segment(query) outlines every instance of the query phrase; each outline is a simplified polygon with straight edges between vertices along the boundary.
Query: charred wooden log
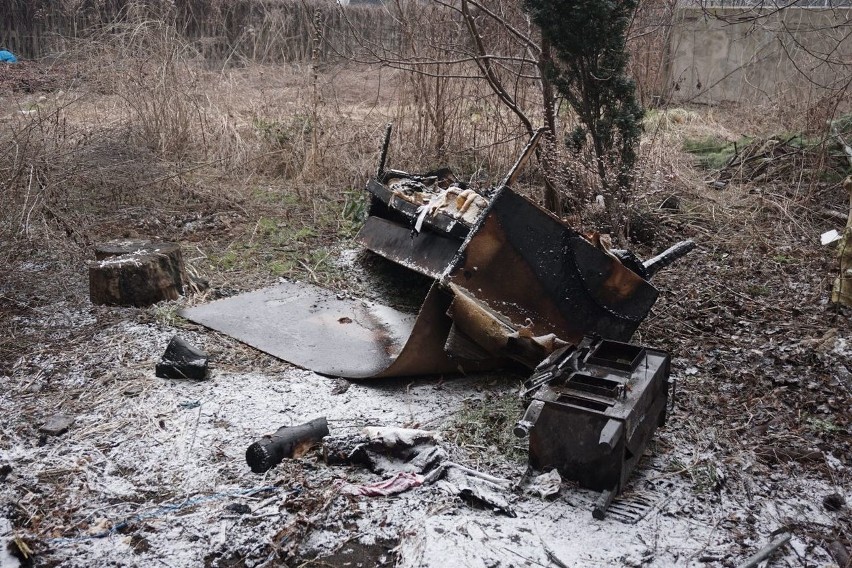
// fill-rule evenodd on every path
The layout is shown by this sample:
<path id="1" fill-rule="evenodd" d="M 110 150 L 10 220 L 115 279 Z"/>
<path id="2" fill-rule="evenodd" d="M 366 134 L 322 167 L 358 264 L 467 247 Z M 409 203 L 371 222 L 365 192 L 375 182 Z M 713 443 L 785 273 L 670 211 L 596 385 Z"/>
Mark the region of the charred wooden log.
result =
<path id="1" fill-rule="evenodd" d="M 322 440 L 322 438 L 329 435 L 328 425 L 326 418 L 322 417 L 300 425 L 281 428 L 272 434 L 268 434 L 250 446 L 246 452 L 246 461 L 254 473 L 263 473 L 278 464 L 286 458 L 291 458 L 300 456 L 312 445 Z"/>

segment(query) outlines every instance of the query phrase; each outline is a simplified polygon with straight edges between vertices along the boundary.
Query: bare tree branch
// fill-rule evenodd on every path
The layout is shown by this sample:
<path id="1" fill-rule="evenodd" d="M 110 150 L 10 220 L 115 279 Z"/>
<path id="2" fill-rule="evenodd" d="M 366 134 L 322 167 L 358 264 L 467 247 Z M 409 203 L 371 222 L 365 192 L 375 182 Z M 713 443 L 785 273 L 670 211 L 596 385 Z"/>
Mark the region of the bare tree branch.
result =
<path id="1" fill-rule="evenodd" d="M 490 60 L 486 58 L 481 58 L 487 54 L 481 35 L 478 30 L 474 19 L 471 15 L 468 6 L 468 0 L 461 0 L 461 7 L 462 13 L 470 31 L 471 36 L 476 46 L 479 57 L 475 61 L 487 80 L 492 89 L 498 97 L 519 119 L 524 125 L 531 137 L 534 132 L 532 123 L 508 92 L 506 91 L 501 82 L 492 69 L 490 65 Z"/>

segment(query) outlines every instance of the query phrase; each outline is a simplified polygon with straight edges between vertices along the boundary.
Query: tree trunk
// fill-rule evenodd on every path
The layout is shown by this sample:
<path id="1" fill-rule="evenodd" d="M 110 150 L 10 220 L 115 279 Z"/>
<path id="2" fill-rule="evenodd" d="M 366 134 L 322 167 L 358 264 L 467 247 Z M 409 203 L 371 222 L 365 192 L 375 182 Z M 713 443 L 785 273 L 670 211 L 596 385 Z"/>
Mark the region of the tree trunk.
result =
<path id="1" fill-rule="evenodd" d="M 844 181 L 844 187 L 849 194 L 850 202 L 850 209 L 846 227 L 838 248 L 838 252 L 840 267 L 840 273 L 834 283 L 831 300 L 835 302 L 852 308 L 852 176 L 848 176 Z"/>
<path id="2" fill-rule="evenodd" d="M 174 300 L 184 293 L 184 289 L 188 282 L 179 245 L 175 243 L 137 240 L 113 241 L 96 246 L 95 251 L 96 260 L 89 263 L 90 296 L 92 303 L 99 304 L 144 307 L 163 300 Z"/>
<path id="3" fill-rule="evenodd" d="M 549 66 L 552 65 L 550 40 L 542 38 L 538 65 L 542 98 L 542 105 L 544 112 L 545 125 L 549 130 L 545 136 L 545 143 L 539 151 L 538 158 L 544 172 L 544 186 L 543 200 L 545 208 L 561 217 L 564 209 L 561 197 L 555 184 L 556 174 L 554 160 L 556 150 L 558 143 L 556 136 L 557 132 L 555 103 L 553 86 L 547 75 Z"/>

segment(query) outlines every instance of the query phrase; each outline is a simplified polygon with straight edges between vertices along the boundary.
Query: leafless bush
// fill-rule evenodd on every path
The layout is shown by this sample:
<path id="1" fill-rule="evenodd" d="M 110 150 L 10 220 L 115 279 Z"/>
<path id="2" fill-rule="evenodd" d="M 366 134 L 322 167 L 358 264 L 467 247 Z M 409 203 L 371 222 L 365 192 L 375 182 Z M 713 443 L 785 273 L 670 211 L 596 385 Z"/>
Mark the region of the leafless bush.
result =
<path id="1" fill-rule="evenodd" d="M 410 167 L 432 169 L 437 163 L 450 166 L 458 175 L 496 182 L 510 166 L 535 129 L 544 122 L 537 62 L 526 43 L 506 32 L 500 20 L 510 21 L 523 34 L 535 34 L 518 3 L 503 3 L 499 14 L 489 15 L 475 8 L 468 21 L 455 3 L 396 0 L 385 4 L 394 24 L 387 29 L 388 41 L 375 42 L 362 34 L 346 8 L 338 10 L 349 25 L 349 35 L 354 36 L 358 48 L 346 55 L 339 38 L 332 34 L 325 38 L 335 51 L 352 61 L 397 69 L 402 72 L 394 120 L 397 126 L 394 142 L 397 156 Z M 471 39 L 480 35 L 484 44 L 478 47 Z M 541 170 L 532 169 L 527 174 L 540 177 Z M 488 52 L 483 56 L 477 55 L 481 49 Z"/>

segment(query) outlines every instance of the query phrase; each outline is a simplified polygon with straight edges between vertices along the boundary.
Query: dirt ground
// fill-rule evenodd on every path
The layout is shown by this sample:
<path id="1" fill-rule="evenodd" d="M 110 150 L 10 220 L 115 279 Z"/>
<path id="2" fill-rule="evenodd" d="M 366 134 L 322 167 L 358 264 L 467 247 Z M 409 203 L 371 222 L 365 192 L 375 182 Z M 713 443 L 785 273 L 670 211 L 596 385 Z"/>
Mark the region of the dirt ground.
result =
<path id="1" fill-rule="evenodd" d="M 644 159 L 659 164 L 659 182 L 639 197 L 634 247 L 644 258 L 681 238 L 694 238 L 698 249 L 653 279 L 661 297 L 633 340 L 671 351 L 677 387 L 669 423 L 659 431 L 618 505 L 631 513 L 595 520 L 590 513 L 595 494 L 565 482 L 555 500 L 544 500 L 525 491 L 526 482 L 508 495 L 515 517 L 472 506 L 430 485 L 389 497 L 353 497 L 340 492 L 341 484 L 377 481 L 380 477 L 355 467 L 327 466 L 316 451 L 259 475 L 250 472 L 243 455 L 250 442 L 280 426 L 327 416 L 332 433 L 355 433 L 367 425 L 417 427 L 439 431 L 454 462 L 518 482 L 524 475 L 523 449 L 500 444 L 522 409 L 512 410 L 521 374 L 347 382 L 301 370 L 178 317 L 178 309 L 291 277 L 362 295 L 365 257 L 350 240 L 358 223 L 341 212 L 358 198 L 321 199 L 270 171 L 248 191 L 229 190 L 230 180 L 183 177 L 165 204 L 111 202 L 112 214 L 98 209 L 97 221 L 84 226 L 65 209 L 48 209 L 4 243 L 0 262 L 0 411 L 0 566 L 472 566 L 737 566 L 784 530 L 793 536 L 765 566 L 818 567 L 838 565 L 852 549 L 852 439 L 852 329 L 849 312 L 827 302 L 838 265 L 832 247 L 820 245 L 819 234 L 843 223 L 818 211 L 827 207 L 845 214 L 846 198 L 837 180 L 802 187 L 781 175 L 715 189 L 703 184 L 690 156 L 677 149 L 682 137 L 707 126 L 751 136 L 736 110 L 690 109 L 690 120 L 673 122 Z M 87 263 L 95 242 L 129 235 L 180 241 L 191 270 L 211 281 L 209 292 L 144 309 L 95 306 L 88 301 Z M 199 383 L 155 378 L 154 366 L 175 333 L 208 351 L 212 362 L 212 379 Z M 4 108 L 25 110 L 53 87 L 40 74 L 36 92 L 3 91 Z M 38 429 L 57 412 L 75 418 L 66 434 L 46 436 Z M 133 157 L 113 166 L 130 180 L 140 178 Z M 19 118 L 4 117 L 3 128 L 14 128 Z M 473 443 L 471 432 L 486 433 Z"/>

